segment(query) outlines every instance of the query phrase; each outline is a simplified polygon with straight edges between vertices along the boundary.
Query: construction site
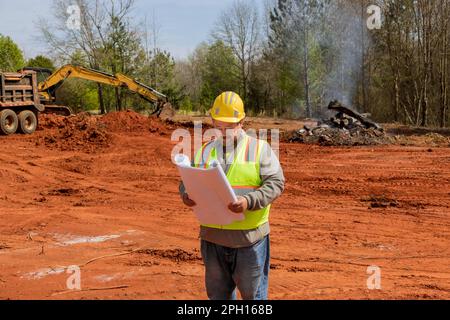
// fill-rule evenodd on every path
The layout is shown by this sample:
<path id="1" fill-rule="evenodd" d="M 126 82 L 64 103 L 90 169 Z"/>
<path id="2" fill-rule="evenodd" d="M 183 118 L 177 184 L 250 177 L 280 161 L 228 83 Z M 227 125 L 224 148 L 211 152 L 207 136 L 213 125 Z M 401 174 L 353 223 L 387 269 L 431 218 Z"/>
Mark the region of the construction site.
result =
<path id="1" fill-rule="evenodd" d="M 0 157 L 2 183 L 0 187 L 1 224 L 0 229 L 0 299 L 205 299 L 204 272 L 198 245 L 198 224 L 191 210 L 183 205 L 178 192 L 179 176 L 169 157 L 172 149 L 171 132 L 178 127 L 188 127 L 185 117 L 180 116 L 170 121 L 126 111 L 102 116 L 83 114 L 71 116 L 41 115 L 39 129 L 32 135 L 0 136 L 3 151 Z M 275 202 L 271 219 L 271 235 L 272 245 L 270 298 L 279 299 L 448 299 L 450 286 L 449 258 L 450 171 L 450 140 L 444 135 L 410 133 L 406 135 L 392 135 L 394 142 L 368 146 L 339 147 L 287 142 L 280 142 L 280 160 L 286 176 L 286 188 L 282 197 Z M 285 133 L 305 125 L 298 121 L 251 118 L 246 125 L 255 128 L 279 128 Z M 66 287 L 67 267 L 73 265 L 81 266 L 83 291 L 68 291 Z M 382 290 L 369 290 L 366 285 L 368 266 L 377 265 L 382 269 Z"/>
<path id="2" fill-rule="evenodd" d="M 205 284 L 205 267 L 200 246 L 199 222 L 180 194 L 180 174 L 173 162 L 174 132 L 183 128 L 193 135 L 200 122 L 203 132 L 218 125 L 214 117 L 222 111 L 214 105 L 222 95 L 231 104 L 240 93 L 245 103 L 231 110 L 234 125 L 243 125 L 243 130 L 279 130 L 278 158 L 285 177 L 283 194 L 272 203 L 270 215 L 270 256 L 268 298 L 274 300 L 431 300 L 450 299 L 450 131 L 448 107 L 449 54 L 417 54 L 424 67 L 410 68 L 418 51 L 432 46 L 407 46 L 418 39 L 404 37 L 408 45 L 385 44 L 384 39 L 396 41 L 393 25 L 376 35 L 367 52 L 353 50 L 347 55 L 344 38 L 352 35 L 338 24 L 328 30 L 332 55 L 315 43 L 302 42 L 303 53 L 283 56 L 291 32 L 285 19 L 297 19 L 295 12 L 303 1 L 275 1 L 270 11 L 268 52 L 248 54 L 262 60 L 248 61 L 240 57 L 224 39 L 201 44 L 192 55 L 180 62 L 161 50 L 147 50 L 121 20 L 112 31 L 108 29 L 118 17 L 131 17 L 132 1 L 120 0 L 121 15 L 115 16 L 117 8 L 106 0 L 104 16 L 85 16 L 94 19 L 77 33 L 61 25 L 59 37 L 44 30 L 48 47 L 59 54 L 56 67 L 48 56 L 13 64 L 2 55 L 3 42 L 13 40 L 0 34 L 0 265 L 0 300 L 208 300 Z M 365 12 L 365 1 L 356 2 L 356 9 L 338 1 L 324 13 Z M 433 42 L 443 50 L 450 50 L 450 23 L 435 18 L 433 27 L 445 22 L 448 33 L 439 33 L 445 40 Z M 228 13 L 251 12 L 248 2 L 236 0 Z M 409 11 L 403 7 L 405 18 L 418 12 L 428 17 L 421 1 Z M 366 61 L 387 48 L 379 68 Z M 397 9 L 394 2 L 382 2 L 384 11 Z M 312 24 L 296 38 L 320 29 Z M 53 1 L 65 12 L 66 0 Z M 240 69 L 229 71 L 238 61 L 244 61 Z M 122 50 L 135 46 L 139 49 L 123 54 Z M 244 154 L 250 163 L 248 143 Z M 83 34 L 90 25 L 98 29 Z M 450 13 L 450 3 L 442 11 Z M 402 56 L 408 49 L 415 54 Z M 71 282 L 77 273 L 76 287 Z M 342 47 L 332 49 L 335 41 Z M 101 41 L 112 38 L 113 44 Z M 316 20 L 323 21 L 320 11 Z"/>

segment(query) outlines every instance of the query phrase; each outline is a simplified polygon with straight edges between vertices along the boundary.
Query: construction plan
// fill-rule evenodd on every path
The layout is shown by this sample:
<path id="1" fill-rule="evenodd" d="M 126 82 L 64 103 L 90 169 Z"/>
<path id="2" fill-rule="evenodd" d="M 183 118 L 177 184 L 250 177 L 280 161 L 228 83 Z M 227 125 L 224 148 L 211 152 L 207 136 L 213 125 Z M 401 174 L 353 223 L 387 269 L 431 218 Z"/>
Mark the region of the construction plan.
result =
<path id="1" fill-rule="evenodd" d="M 244 214 L 240 214 L 234 213 L 228 209 L 228 205 L 237 201 L 236 196 L 220 164 L 216 161 L 212 161 L 207 169 L 192 167 L 189 158 L 182 154 L 178 154 L 173 158 L 177 166 L 188 195 L 196 204 L 193 208 L 194 212 L 201 224 L 206 225 L 227 225 L 235 221 L 241 221 L 245 219 Z"/>

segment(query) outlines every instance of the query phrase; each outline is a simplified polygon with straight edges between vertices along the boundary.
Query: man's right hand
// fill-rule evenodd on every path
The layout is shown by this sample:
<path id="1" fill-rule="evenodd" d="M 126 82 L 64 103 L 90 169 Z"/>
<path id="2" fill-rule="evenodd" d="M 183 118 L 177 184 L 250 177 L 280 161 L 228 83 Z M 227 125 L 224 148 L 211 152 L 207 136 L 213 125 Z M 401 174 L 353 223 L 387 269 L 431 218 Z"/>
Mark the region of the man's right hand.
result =
<path id="1" fill-rule="evenodd" d="M 184 193 L 182 198 L 183 200 L 183 202 L 186 206 L 191 207 L 195 206 L 197 204 L 191 199 L 190 199 L 187 193 Z"/>

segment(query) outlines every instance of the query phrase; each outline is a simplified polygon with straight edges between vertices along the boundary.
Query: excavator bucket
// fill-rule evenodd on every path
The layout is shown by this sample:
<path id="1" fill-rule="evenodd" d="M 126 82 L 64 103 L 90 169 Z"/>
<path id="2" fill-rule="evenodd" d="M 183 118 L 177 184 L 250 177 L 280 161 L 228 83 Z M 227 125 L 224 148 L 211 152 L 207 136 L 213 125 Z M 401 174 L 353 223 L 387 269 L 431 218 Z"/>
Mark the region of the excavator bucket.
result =
<path id="1" fill-rule="evenodd" d="M 52 105 L 45 105 L 45 109 L 44 109 L 43 113 L 48 114 L 54 114 L 64 116 L 69 116 L 74 114 L 71 108 L 66 106 Z"/>
<path id="2" fill-rule="evenodd" d="M 159 103 L 156 105 L 156 109 L 150 114 L 152 115 L 156 115 L 159 119 L 159 117 L 166 118 L 172 118 L 175 114 L 175 112 L 170 102 L 161 102 L 163 103 Z"/>

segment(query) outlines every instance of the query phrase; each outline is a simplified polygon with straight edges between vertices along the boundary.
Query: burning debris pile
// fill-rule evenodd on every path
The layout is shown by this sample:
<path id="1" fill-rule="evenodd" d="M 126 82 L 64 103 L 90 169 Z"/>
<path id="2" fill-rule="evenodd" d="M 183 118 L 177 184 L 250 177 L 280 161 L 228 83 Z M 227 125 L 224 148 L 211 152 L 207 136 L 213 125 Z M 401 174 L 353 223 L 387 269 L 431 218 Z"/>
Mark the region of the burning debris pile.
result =
<path id="1" fill-rule="evenodd" d="M 318 122 L 316 127 L 310 127 L 305 124 L 304 128 L 290 133 L 286 139 L 290 142 L 298 142 L 310 144 L 318 144 L 326 146 L 344 146 L 373 145 L 380 144 L 385 142 L 385 133 L 382 127 L 369 119 L 364 115 L 345 107 L 337 101 L 331 101 L 328 107 L 329 110 L 337 111 L 336 115 L 328 119 Z"/>

